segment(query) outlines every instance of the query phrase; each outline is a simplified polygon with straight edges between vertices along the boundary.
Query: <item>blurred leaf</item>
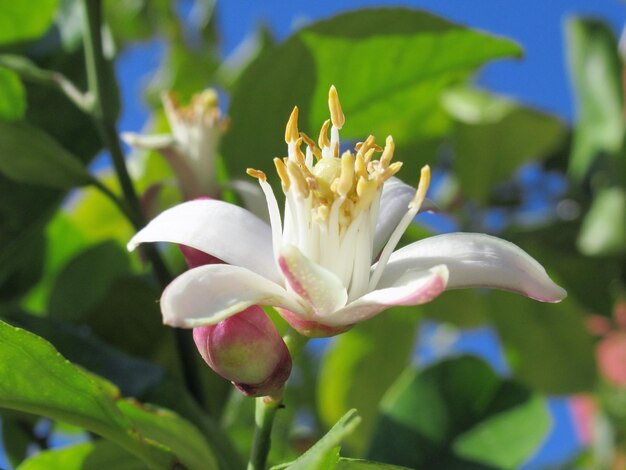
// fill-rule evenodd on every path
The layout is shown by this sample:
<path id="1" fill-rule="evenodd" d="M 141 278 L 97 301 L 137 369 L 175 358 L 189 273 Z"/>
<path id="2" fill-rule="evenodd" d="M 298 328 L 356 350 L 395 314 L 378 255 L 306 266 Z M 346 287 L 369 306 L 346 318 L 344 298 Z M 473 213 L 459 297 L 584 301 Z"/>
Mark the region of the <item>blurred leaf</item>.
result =
<path id="1" fill-rule="evenodd" d="M 593 389 L 596 377 L 593 346 L 592 339 L 584 325 L 584 316 L 575 302 L 569 298 L 558 304 L 541 303 L 521 296 L 495 291 L 487 296 L 490 317 L 503 343 L 516 378 L 539 392 L 556 395 L 589 391 Z"/>
<path id="2" fill-rule="evenodd" d="M 434 320 L 441 322 L 449 323 L 460 328 L 469 328 L 484 325 L 488 320 L 485 310 L 485 298 L 484 294 L 474 289 L 464 289 L 447 291 L 430 302 L 419 307 L 425 316 Z"/>
<path id="3" fill-rule="evenodd" d="M 358 459 L 354 459 L 340 458 L 335 470 L 408 470 L 408 467 L 401 467 L 384 463 L 368 461 Z"/>
<path id="4" fill-rule="evenodd" d="M 145 463 L 155 468 L 170 468 L 174 460 L 174 456 L 162 448 L 149 443 L 133 432 L 129 422 L 116 407 L 115 400 L 119 398 L 119 392 L 113 385 L 86 373 L 68 362 L 48 343 L 35 335 L 0 322 L 0 355 L 4 359 L 0 365 L 0 407 L 43 415 L 58 420 L 81 426 L 117 443 L 142 458 Z"/>
<path id="5" fill-rule="evenodd" d="M 114 241 L 108 241 L 90 247 L 71 260 L 58 274 L 48 300 L 48 311 L 49 315 L 75 321 L 79 319 L 101 302 L 117 279 L 130 272 L 130 262 L 127 252 Z"/>
<path id="6" fill-rule="evenodd" d="M 272 470 L 284 469 L 295 470 L 326 469 L 330 470 L 335 469 L 339 460 L 339 448 L 347 436 L 349 436 L 360 423 L 360 418 L 355 409 L 349 411 L 329 430 L 327 434 L 323 437 L 294 462 L 273 467 Z"/>
<path id="7" fill-rule="evenodd" d="M 320 366 L 317 394 L 318 411 L 324 423 L 329 427 L 354 406 L 360 411 L 362 423 L 346 441 L 358 456 L 363 453 L 371 436 L 376 421 L 378 405 L 386 390 L 410 362 L 417 334 L 418 314 L 414 311 L 406 312 L 401 309 L 390 309 L 383 314 L 357 326 L 349 332 L 341 335 L 326 350 Z"/>
<path id="8" fill-rule="evenodd" d="M 577 244 L 581 252 L 588 256 L 608 256 L 626 253 L 626 192 L 622 187 L 603 188 L 595 195 L 591 207 L 584 217 Z"/>
<path id="9" fill-rule="evenodd" d="M 86 442 L 68 447 L 40 452 L 22 463 L 16 470 L 49 470 L 53 469 L 74 470 L 99 470 L 104 469 L 127 470 L 140 470 L 145 469 L 145 464 L 140 461 L 117 445 L 111 442 L 102 440 L 93 442 Z"/>
<path id="10" fill-rule="evenodd" d="M 83 186 L 91 183 L 92 179 L 79 161 L 44 132 L 25 123 L 9 123 L 0 121 L 0 170 L 7 176 L 17 181 L 53 187 L 61 189 L 70 189 L 76 186 Z"/>
<path id="11" fill-rule="evenodd" d="M 6 415 L 3 413 L 1 421 L 2 435 L 2 442 L 4 453 L 7 459 L 13 467 L 17 467 L 27 456 L 29 446 L 32 445 L 31 441 L 32 435 L 33 423 Z"/>
<path id="12" fill-rule="evenodd" d="M 473 199 L 484 203 L 495 185 L 511 177 L 518 167 L 529 160 L 538 160 L 546 157 L 562 145 L 566 136 L 565 125 L 560 119 L 527 107 L 523 107 L 503 98 L 493 96 L 481 91 L 468 89 L 457 90 L 446 93 L 444 102 L 448 110 L 459 121 L 454 136 L 455 158 L 455 174 L 459 178 L 463 192 Z"/>
<path id="13" fill-rule="evenodd" d="M 567 45 L 569 68 L 576 94 L 577 108 L 577 125 L 575 129 L 573 149 L 569 166 L 569 172 L 575 179 L 580 180 L 586 175 L 596 156 L 602 153 L 614 154 L 622 147 L 625 126 L 623 113 L 624 97 L 621 83 L 622 71 L 621 61 L 618 53 L 617 40 L 610 26 L 599 20 L 584 18 L 570 18 L 567 23 Z"/>
<path id="14" fill-rule="evenodd" d="M 57 8 L 58 0 L 31 0 L 27 2 L 4 0 L 0 3 L 0 44 L 4 44 L 35 39 L 44 34 L 51 25 Z"/>
<path id="15" fill-rule="evenodd" d="M 0 67 L 0 120 L 12 121 L 19 120 L 24 115 L 26 107 L 25 91 L 18 76 L 13 72 L 4 68 Z"/>
<path id="16" fill-rule="evenodd" d="M 550 417 L 543 400 L 513 382 L 499 378 L 487 364 L 476 358 L 468 356 L 440 362 L 421 371 L 410 369 L 397 381 L 384 398 L 377 430 L 368 457 L 417 469 L 443 468 L 447 470 L 494 469 L 518 468 L 532 453 L 540 443 L 550 427 Z"/>
<path id="17" fill-rule="evenodd" d="M 362 138 L 372 133 L 381 139 L 391 133 L 399 146 L 441 137 L 448 129 L 449 121 L 440 104 L 440 96 L 447 86 L 467 78 L 473 70 L 492 59 L 520 55 L 520 49 L 516 44 L 459 26 L 421 11 L 397 8 L 362 10 L 343 14 L 304 28 L 278 47 L 265 53 L 244 72 L 233 94 L 229 112 L 233 125 L 223 142 L 223 150 L 232 176 L 243 175 L 247 166 L 270 168 L 269 157 L 283 154 L 285 150 L 283 138 L 285 124 L 294 105 L 300 106 L 300 128 L 316 137 L 318 128 L 328 116 L 327 93 L 331 83 L 337 86 L 347 120 L 341 135 L 347 138 Z M 401 155 L 413 173 L 424 160 L 419 154 Z M 273 179 L 273 170 L 267 174 Z"/>

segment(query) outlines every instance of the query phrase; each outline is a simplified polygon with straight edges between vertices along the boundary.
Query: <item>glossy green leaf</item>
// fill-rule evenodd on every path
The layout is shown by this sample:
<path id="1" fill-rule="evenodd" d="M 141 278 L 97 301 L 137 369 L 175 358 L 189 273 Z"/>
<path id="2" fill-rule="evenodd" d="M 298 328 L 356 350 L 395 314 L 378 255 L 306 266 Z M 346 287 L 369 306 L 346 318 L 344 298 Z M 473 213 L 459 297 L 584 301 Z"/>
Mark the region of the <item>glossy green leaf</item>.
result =
<path id="1" fill-rule="evenodd" d="M 43 451 L 24 461 L 16 470 L 48 470 L 52 469 L 75 470 L 99 470 L 104 469 L 127 470 L 145 470 L 145 464 L 112 442 L 102 441 L 88 442 L 58 449 Z"/>
<path id="2" fill-rule="evenodd" d="M 392 309 L 379 316 L 359 325 L 349 332 L 341 335 L 329 346 L 321 362 L 317 391 L 318 413 L 326 425 L 330 426 L 353 407 L 357 408 L 362 419 L 362 423 L 346 441 L 357 455 L 362 454 L 374 428 L 379 402 L 387 389 L 410 362 L 417 333 L 418 313 L 413 310 L 407 312 L 402 309 Z"/>
<path id="3" fill-rule="evenodd" d="M 61 317 L 70 320 L 77 320 L 94 308 L 103 300 L 117 279 L 130 272 L 130 263 L 127 251 L 114 241 L 111 241 L 92 246 L 71 260 L 57 276 L 48 301 L 48 313 L 53 316 Z"/>
<path id="4" fill-rule="evenodd" d="M 347 138 L 362 138 L 372 133 L 381 140 L 391 133 L 399 145 L 408 145 L 442 136 L 448 130 L 450 122 L 440 104 L 440 96 L 447 86 L 466 79 L 473 70 L 492 59 L 520 55 L 520 48 L 510 41 L 480 33 L 417 10 L 392 8 L 363 10 L 343 14 L 304 28 L 278 47 L 265 53 L 244 72 L 233 95 L 229 112 L 233 125 L 224 140 L 223 150 L 232 176 L 243 175 L 247 167 L 272 168 L 270 157 L 282 155 L 286 151 L 283 139 L 285 125 L 294 104 L 300 107 L 300 128 L 315 138 L 324 120 L 328 118 L 327 95 L 331 83 L 337 86 L 346 118 L 342 135 Z M 408 153 L 401 155 L 413 177 L 426 156 Z M 273 179 L 273 171 L 268 171 L 268 176 Z"/>
<path id="5" fill-rule="evenodd" d="M 24 114 L 26 106 L 25 92 L 17 74 L 4 68 L 0 67 L 0 120 L 12 121 L 20 119 Z"/>
<path id="6" fill-rule="evenodd" d="M 585 176 L 597 155 L 603 153 L 614 154 L 622 147 L 625 127 L 623 109 L 624 99 L 622 87 L 622 64 L 618 53 L 617 40 L 610 26 L 600 20 L 580 18 L 571 18 L 567 23 L 567 45 L 569 68 L 576 94 L 577 122 L 575 129 L 573 148 L 569 165 L 569 172 L 574 178 L 579 180 Z"/>
<path id="7" fill-rule="evenodd" d="M 4 44 L 35 39 L 44 34 L 52 24 L 58 3 L 58 0 L 34 0 L 26 2 L 18 2 L 7 0 L 0 1 L 0 44 Z"/>
<path id="8" fill-rule="evenodd" d="M 354 430 L 360 424 L 360 418 L 355 410 L 350 410 L 329 430 L 327 434 L 316 443 L 299 458 L 295 461 L 287 464 L 272 467 L 272 470 L 284 469 L 295 470 L 307 470 L 320 469 L 331 470 L 337 467 L 339 459 L 339 449 L 342 443 Z"/>
<path id="9" fill-rule="evenodd" d="M 64 189 L 70 189 L 76 186 L 83 186 L 91 183 L 92 179 L 78 159 L 68 152 L 44 132 L 25 123 L 9 123 L 0 121 L 0 170 L 7 176 L 17 181 Z"/>
<path id="10" fill-rule="evenodd" d="M 476 90 L 462 89 L 447 93 L 444 102 L 447 108 L 459 122 L 454 136 L 455 162 L 455 174 L 460 180 L 462 191 L 472 199 L 484 203 L 496 184 L 510 178 L 518 167 L 529 160 L 539 160 L 548 156 L 563 144 L 566 134 L 565 124 L 558 118 Z"/>
<path id="11" fill-rule="evenodd" d="M 600 190 L 595 196 L 590 209 L 585 215 L 582 223 L 578 240 L 578 246 L 581 252 L 588 256 L 609 256 L 622 254 L 626 252 L 626 191 L 620 187 L 613 187 Z"/>
<path id="12" fill-rule="evenodd" d="M 477 358 L 467 356 L 439 362 L 421 371 L 411 368 L 397 381 L 384 398 L 377 428 L 368 457 L 377 460 L 419 469 L 441 468 L 450 469 L 516 469 L 528 458 L 541 442 L 550 427 L 550 417 L 543 400 L 513 382 L 499 378 L 488 365 Z"/>
<path id="13" fill-rule="evenodd" d="M 162 448 L 142 440 L 138 434 L 133 433 L 129 422 L 117 408 L 115 400 L 119 399 L 119 393 L 113 385 L 87 373 L 68 362 L 46 341 L 28 332 L 0 322 L 0 356 L 4 359 L 0 364 L 0 407 L 38 414 L 86 428 L 115 442 L 139 456 L 147 464 L 153 468 L 166 468 L 173 463 L 174 455 Z"/>
<path id="14" fill-rule="evenodd" d="M 540 303 L 524 297 L 502 292 L 491 292 L 488 297 L 488 305 L 490 317 L 502 341 L 515 377 L 535 390 L 548 394 L 569 394 L 593 390 L 596 378 L 592 338 L 584 326 L 584 314 L 574 300 L 566 299 L 558 304 Z"/>

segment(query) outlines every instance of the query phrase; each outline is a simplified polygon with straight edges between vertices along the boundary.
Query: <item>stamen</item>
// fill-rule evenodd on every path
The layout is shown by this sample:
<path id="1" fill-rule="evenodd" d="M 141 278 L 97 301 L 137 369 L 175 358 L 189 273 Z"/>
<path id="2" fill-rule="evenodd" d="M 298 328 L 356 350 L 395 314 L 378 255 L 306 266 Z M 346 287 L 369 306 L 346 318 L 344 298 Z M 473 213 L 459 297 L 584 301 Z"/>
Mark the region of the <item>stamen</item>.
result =
<path id="1" fill-rule="evenodd" d="M 322 155 L 320 150 L 315 143 L 308 135 L 303 132 L 300 132 L 300 135 L 309 148 L 313 153 L 313 154 L 317 159 L 321 159 Z"/>
<path id="2" fill-rule="evenodd" d="M 289 118 L 288 122 L 286 126 L 285 135 L 285 142 L 288 144 L 293 141 L 297 140 L 299 136 L 298 127 L 298 115 L 299 111 L 297 106 L 295 106 Z"/>
<path id="3" fill-rule="evenodd" d="M 369 288 L 370 292 L 375 289 L 394 249 L 399 241 L 402 235 L 413 220 L 420 208 L 422 203 L 425 198 L 430 182 L 430 167 L 427 165 L 422 168 L 421 172 L 420 179 L 416 193 L 413 199 L 409 204 L 407 213 L 403 217 L 392 233 L 381 254 L 378 262 L 370 279 Z"/>
<path id="4" fill-rule="evenodd" d="M 321 130 L 319 135 L 318 142 L 320 148 L 329 147 L 330 147 L 330 141 L 328 138 L 328 132 L 331 122 L 330 120 L 326 120 L 322 126 Z"/>
<path id="5" fill-rule="evenodd" d="M 264 182 L 267 180 L 266 174 L 262 171 L 251 168 L 247 168 L 246 172 L 248 175 L 258 179 L 259 181 Z"/>
<path id="6" fill-rule="evenodd" d="M 283 190 L 286 193 L 289 189 L 291 184 L 288 172 L 285 164 L 282 159 L 278 158 L 274 158 L 273 160 L 278 174 L 282 184 Z"/>
<path id="7" fill-rule="evenodd" d="M 403 164 L 403 162 L 394 162 L 385 169 L 382 174 L 382 179 L 385 180 L 389 179 L 391 177 L 397 173 L 401 168 Z"/>
<path id="8" fill-rule="evenodd" d="M 364 158 L 364 163 L 367 164 L 370 162 L 376 150 L 375 148 L 370 148 L 365 154 L 363 160 Z"/>
<path id="9" fill-rule="evenodd" d="M 345 122 L 345 116 L 343 113 L 339 99 L 337 91 L 334 85 L 331 85 L 329 92 L 329 97 L 328 102 L 331 116 L 331 120 L 334 127 L 338 129 L 342 128 Z"/>
<path id="10" fill-rule="evenodd" d="M 338 184 L 337 185 L 337 191 L 340 195 L 345 196 L 349 193 L 352 188 L 354 180 L 354 156 L 351 152 L 347 151 L 342 155 L 341 160 L 341 171 Z"/>
<path id="11" fill-rule="evenodd" d="M 386 167 L 390 164 L 395 149 L 395 145 L 392 137 L 388 136 L 386 140 L 386 145 L 380 158 L 381 166 Z"/>
<path id="12" fill-rule="evenodd" d="M 287 169 L 288 169 L 291 182 L 293 183 L 299 193 L 304 197 L 308 197 L 310 192 L 305 176 L 302 171 L 300 167 L 294 162 L 291 160 L 287 160 Z"/>
<path id="13" fill-rule="evenodd" d="M 366 178 L 368 177 L 366 164 L 365 165 L 364 159 L 362 154 L 358 154 L 356 155 L 355 166 L 357 175 L 362 178 Z"/>

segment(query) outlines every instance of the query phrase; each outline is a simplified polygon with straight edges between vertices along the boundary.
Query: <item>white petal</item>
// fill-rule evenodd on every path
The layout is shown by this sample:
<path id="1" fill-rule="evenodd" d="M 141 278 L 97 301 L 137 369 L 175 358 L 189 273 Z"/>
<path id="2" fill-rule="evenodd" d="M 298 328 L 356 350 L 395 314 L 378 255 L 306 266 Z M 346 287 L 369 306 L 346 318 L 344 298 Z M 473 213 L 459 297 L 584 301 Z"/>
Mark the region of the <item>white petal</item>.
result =
<path id="1" fill-rule="evenodd" d="M 292 245 L 287 245 L 281 249 L 278 264 L 290 287 L 313 308 L 315 314 L 322 317 L 333 313 L 345 305 L 348 297 L 346 289 L 335 274 L 305 257 L 298 248 Z"/>
<path id="2" fill-rule="evenodd" d="M 418 305 L 429 302 L 445 290 L 448 277 L 448 271 L 446 265 L 440 265 L 427 270 L 410 270 L 405 272 L 403 276 L 397 278 L 395 283 L 373 291 L 352 302 L 334 314 L 322 320 L 324 324 L 331 326 L 340 326 L 351 325 L 363 321 L 376 315 L 387 308 L 394 306 L 405 306 Z"/>
<path id="3" fill-rule="evenodd" d="M 374 257 L 378 256 L 392 233 L 408 209 L 409 202 L 411 201 L 415 194 L 416 189 L 397 178 L 393 177 L 385 182 L 382 191 L 378 218 L 376 226 L 372 253 Z M 420 212 L 437 210 L 437 206 L 431 201 L 426 199 L 422 205 Z"/>
<path id="4" fill-rule="evenodd" d="M 255 215 L 265 221 L 269 224 L 270 220 L 267 204 L 263 192 L 257 183 L 249 180 L 235 179 L 227 183 L 227 187 L 232 188 L 242 200 L 243 206 Z"/>
<path id="5" fill-rule="evenodd" d="M 236 266 L 215 264 L 202 266 L 187 271 L 170 283 L 164 291 L 161 298 L 161 307 L 164 323 L 173 326 L 190 328 L 203 325 L 214 324 L 253 305 L 264 305 L 285 308 L 298 314 L 303 310 L 295 297 L 280 286 L 249 270 Z"/>
<path id="6" fill-rule="evenodd" d="M 522 294 L 537 300 L 547 302 L 558 302 L 566 296 L 566 292 L 551 280 L 542 266 L 534 259 L 520 248 L 510 242 L 484 234 L 452 233 L 428 238 L 409 245 L 393 253 L 381 279 L 380 285 L 392 283 L 408 269 L 425 269 L 438 264 L 446 264 L 450 273 L 448 288 L 485 287 L 506 290 Z"/>
<path id="7" fill-rule="evenodd" d="M 267 224 L 246 210 L 231 204 L 216 200 L 194 200 L 176 206 L 161 213 L 131 239 L 128 245 L 130 251 L 143 242 L 171 242 L 187 245 L 212 255 L 230 264 L 244 267 L 277 283 L 282 283 L 282 277 L 278 271 L 273 257 L 271 229 Z"/>

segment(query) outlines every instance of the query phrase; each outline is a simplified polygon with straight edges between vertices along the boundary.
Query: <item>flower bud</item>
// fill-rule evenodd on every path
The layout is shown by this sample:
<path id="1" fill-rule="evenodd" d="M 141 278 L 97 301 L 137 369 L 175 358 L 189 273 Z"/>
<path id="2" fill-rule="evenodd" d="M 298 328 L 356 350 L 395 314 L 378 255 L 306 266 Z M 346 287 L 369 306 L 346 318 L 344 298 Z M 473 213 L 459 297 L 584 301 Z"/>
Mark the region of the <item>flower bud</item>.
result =
<path id="1" fill-rule="evenodd" d="M 259 306 L 253 306 L 214 325 L 194 328 L 193 337 L 200 353 L 207 364 L 217 373 L 231 382 L 246 396 L 262 396 L 278 394 L 290 374 L 292 363 L 289 352 L 271 320 Z"/>

